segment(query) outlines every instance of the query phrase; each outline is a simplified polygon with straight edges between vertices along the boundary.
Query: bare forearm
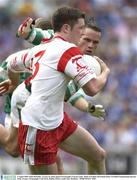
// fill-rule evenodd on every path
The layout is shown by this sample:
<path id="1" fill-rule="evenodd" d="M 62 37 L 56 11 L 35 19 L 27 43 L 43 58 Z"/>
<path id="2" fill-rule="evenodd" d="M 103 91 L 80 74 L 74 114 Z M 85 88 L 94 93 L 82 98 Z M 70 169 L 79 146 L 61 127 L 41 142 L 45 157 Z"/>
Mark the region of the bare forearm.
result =
<path id="1" fill-rule="evenodd" d="M 105 84 L 106 84 L 109 73 L 109 71 L 105 71 L 101 73 L 102 74 L 96 77 L 97 78 L 92 79 L 86 84 L 83 86 L 83 89 L 86 94 L 90 96 L 94 96 L 95 95 L 100 91 L 101 91 Z"/>
<path id="2" fill-rule="evenodd" d="M 81 97 L 75 102 L 74 107 L 75 107 L 81 111 L 87 112 L 88 106 L 88 102 L 82 97 Z"/>
<path id="3" fill-rule="evenodd" d="M 104 87 L 107 81 L 109 73 L 108 71 L 104 71 L 104 73 L 103 71 L 99 77 L 98 75 L 96 79 L 98 83 L 97 82 L 97 86 L 98 92 Z"/>

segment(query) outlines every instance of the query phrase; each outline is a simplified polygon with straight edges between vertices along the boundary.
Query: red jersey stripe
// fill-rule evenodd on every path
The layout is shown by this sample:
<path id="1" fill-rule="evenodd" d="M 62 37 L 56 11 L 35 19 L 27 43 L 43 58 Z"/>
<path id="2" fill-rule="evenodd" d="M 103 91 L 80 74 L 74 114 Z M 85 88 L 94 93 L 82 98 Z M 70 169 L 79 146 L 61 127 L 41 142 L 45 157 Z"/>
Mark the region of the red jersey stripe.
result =
<path id="1" fill-rule="evenodd" d="M 79 48 L 75 47 L 71 47 L 71 48 L 64 52 L 60 59 L 58 63 L 57 70 L 61 72 L 64 72 L 66 66 L 69 60 L 73 57 L 77 56 L 78 55 L 82 55 L 82 53 Z"/>
<path id="2" fill-rule="evenodd" d="M 26 66 L 26 60 L 28 53 L 24 54 L 26 55 L 22 55 L 23 63 L 26 69 L 27 68 L 29 70 L 31 70 L 31 68 Z"/>

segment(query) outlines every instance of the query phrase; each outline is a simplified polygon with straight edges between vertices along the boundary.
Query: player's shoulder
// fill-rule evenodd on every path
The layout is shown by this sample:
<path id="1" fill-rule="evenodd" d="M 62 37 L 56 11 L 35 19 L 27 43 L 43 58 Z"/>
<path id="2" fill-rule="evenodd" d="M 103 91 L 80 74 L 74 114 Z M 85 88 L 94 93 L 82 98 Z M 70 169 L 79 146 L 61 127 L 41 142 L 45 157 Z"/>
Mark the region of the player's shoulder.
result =
<path id="1" fill-rule="evenodd" d="M 76 45 L 67 41 L 62 38 L 55 38 L 54 44 L 58 44 L 58 46 L 61 50 L 61 48 L 64 49 L 68 49 L 72 47 L 76 47 Z"/>

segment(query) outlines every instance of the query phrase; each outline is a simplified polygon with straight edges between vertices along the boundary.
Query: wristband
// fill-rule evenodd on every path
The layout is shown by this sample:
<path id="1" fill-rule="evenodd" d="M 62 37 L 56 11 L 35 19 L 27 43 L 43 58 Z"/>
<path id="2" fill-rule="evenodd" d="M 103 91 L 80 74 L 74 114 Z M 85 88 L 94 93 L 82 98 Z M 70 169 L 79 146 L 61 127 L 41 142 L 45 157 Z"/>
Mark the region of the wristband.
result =
<path id="1" fill-rule="evenodd" d="M 68 101 L 72 106 L 74 106 L 76 102 L 79 98 L 84 98 L 84 96 L 83 95 L 79 93 L 76 93 L 71 97 L 70 98 Z"/>
<path id="2" fill-rule="evenodd" d="M 25 39 L 26 40 L 28 40 L 31 35 L 34 31 L 34 29 L 32 28 L 28 35 Z"/>

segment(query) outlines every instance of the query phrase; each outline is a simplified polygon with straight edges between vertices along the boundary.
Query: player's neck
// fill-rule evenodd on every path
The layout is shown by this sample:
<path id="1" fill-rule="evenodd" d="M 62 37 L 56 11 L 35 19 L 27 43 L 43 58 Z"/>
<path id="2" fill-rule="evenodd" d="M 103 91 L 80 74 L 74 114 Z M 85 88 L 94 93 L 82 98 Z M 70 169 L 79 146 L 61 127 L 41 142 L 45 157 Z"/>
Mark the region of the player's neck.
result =
<path id="1" fill-rule="evenodd" d="M 69 43 L 69 39 L 67 35 L 63 33 L 59 32 L 57 32 L 56 34 L 55 32 L 54 38 L 59 38 L 65 41 L 68 41 Z"/>

